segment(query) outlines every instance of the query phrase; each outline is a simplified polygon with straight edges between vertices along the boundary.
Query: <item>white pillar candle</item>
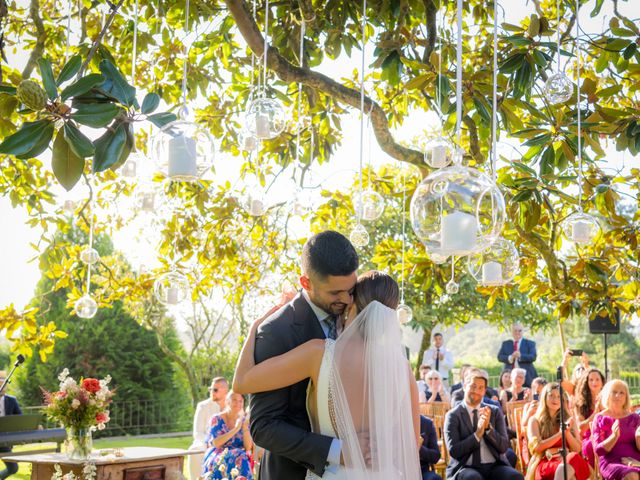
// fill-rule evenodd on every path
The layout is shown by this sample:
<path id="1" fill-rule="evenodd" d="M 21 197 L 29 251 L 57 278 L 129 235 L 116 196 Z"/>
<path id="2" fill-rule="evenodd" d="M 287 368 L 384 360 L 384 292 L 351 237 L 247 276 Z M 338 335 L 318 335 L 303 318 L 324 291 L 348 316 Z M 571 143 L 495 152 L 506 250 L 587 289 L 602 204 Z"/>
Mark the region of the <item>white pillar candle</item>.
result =
<path id="1" fill-rule="evenodd" d="M 365 220 L 370 221 L 375 220 L 376 216 L 376 210 L 375 205 L 365 201 L 364 205 L 363 206 L 363 213 L 362 218 Z"/>
<path id="2" fill-rule="evenodd" d="M 256 116 L 256 136 L 259 138 L 270 138 L 270 128 L 269 115 L 262 113 L 258 113 Z"/>
<path id="3" fill-rule="evenodd" d="M 487 285 L 491 285 L 500 284 L 503 282 L 502 266 L 499 262 L 491 261 L 486 263 L 482 267 L 482 283 Z"/>
<path id="4" fill-rule="evenodd" d="M 154 210 L 154 195 L 153 193 L 149 193 L 148 192 L 142 194 L 142 198 L 141 205 L 142 210 L 148 212 L 153 212 Z"/>
<path id="5" fill-rule="evenodd" d="M 476 216 L 462 212 L 456 210 L 452 213 L 442 217 L 441 224 L 441 247 L 443 251 L 458 255 L 465 254 L 473 250 L 476 244 L 476 233 L 477 227 Z"/>
<path id="6" fill-rule="evenodd" d="M 170 178 L 179 177 L 197 177 L 197 144 L 195 139 L 184 135 L 180 135 L 169 140 L 168 151 L 169 170 L 168 174 Z"/>
<path id="7" fill-rule="evenodd" d="M 264 204 L 262 200 L 258 199 L 252 199 L 250 205 L 250 214 L 254 216 L 259 216 L 263 215 L 264 211 Z"/>
<path id="8" fill-rule="evenodd" d="M 257 144 L 256 138 L 253 135 L 249 134 L 247 134 L 247 135 L 243 137 L 243 150 L 248 151 L 256 150 Z"/>
<path id="9" fill-rule="evenodd" d="M 74 201 L 72 200 L 65 200 L 64 202 L 63 209 L 68 212 L 71 213 L 72 213 L 75 211 L 76 205 Z"/>
<path id="10" fill-rule="evenodd" d="M 579 243 L 587 243 L 590 241 L 591 225 L 589 222 L 582 220 L 576 220 L 572 225 L 571 237 L 574 242 Z"/>
<path id="11" fill-rule="evenodd" d="M 447 148 L 442 145 L 438 145 L 431 149 L 431 165 L 435 168 L 442 168 L 448 165 Z"/>
<path id="12" fill-rule="evenodd" d="M 409 314 L 407 310 L 403 308 L 401 308 L 397 310 L 397 314 L 398 320 L 401 324 L 406 324 L 409 320 Z"/>
<path id="13" fill-rule="evenodd" d="M 122 175 L 126 177 L 131 178 L 136 176 L 137 168 L 137 166 L 135 160 L 130 159 L 123 165 Z"/>
<path id="14" fill-rule="evenodd" d="M 169 287 L 167 290 L 167 303 L 173 305 L 178 304 L 179 302 L 180 293 L 178 288 L 176 287 Z"/>

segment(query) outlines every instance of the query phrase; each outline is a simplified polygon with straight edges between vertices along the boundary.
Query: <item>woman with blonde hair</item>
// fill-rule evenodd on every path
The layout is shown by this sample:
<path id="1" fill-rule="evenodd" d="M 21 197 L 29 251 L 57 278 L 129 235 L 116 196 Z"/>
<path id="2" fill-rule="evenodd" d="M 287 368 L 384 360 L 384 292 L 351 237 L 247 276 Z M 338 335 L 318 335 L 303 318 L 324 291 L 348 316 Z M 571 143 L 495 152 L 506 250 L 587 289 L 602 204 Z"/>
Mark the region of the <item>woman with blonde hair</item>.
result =
<path id="1" fill-rule="evenodd" d="M 451 398 L 445 387 L 441 376 L 439 372 L 435 370 L 431 370 L 426 374 L 425 379 L 427 390 L 426 392 L 420 392 L 420 403 L 446 402 L 451 403 Z"/>
<path id="2" fill-rule="evenodd" d="M 640 415 L 630 410 L 630 398 L 628 386 L 623 380 L 612 380 L 605 385 L 601 394 L 601 400 L 604 410 L 596 416 L 593 424 L 592 437 L 595 452 L 599 457 L 600 472 L 604 480 L 640 480 Z"/>
<path id="3" fill-rule="evenodd" d="M 563 417 L 568 424 L 565 433 L 565 441 L 567 449 L 567 478 L 571 480 L 587 480 L 590 475 L 590 469 L 585 459 L 580 456 L 581 448 L 580 436 L 573 417 L 568 414 L 566 406 L 567 396 L 561 402 L 559 384 L 554 382 L 548 384 L 543 388 L 536 413 L 529 421 L 528 428 L 528 445 L 533 456 L 527 470 L 525 480 L 560 480 L 564 479 L 563 459 L 560 451 L 562 447 L 562 435 L 560 427 L 560 408 L 563 412 Z"/>

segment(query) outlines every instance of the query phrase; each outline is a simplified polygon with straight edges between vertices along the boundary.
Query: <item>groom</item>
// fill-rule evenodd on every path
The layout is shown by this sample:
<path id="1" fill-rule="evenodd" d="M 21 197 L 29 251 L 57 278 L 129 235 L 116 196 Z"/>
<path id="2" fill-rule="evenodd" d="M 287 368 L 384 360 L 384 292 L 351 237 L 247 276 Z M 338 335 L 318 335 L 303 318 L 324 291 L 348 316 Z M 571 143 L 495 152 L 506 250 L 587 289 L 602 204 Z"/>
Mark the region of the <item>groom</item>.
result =
<path id="1" fill-rule="evenodd" d="M 353 290 L 357 280 L 358 257 L 354 248 L 344 236 L 334 231 L 325 231 L 311 237 L 303 247 L 301 262 L 302 272 L 300 283 L 303 289 L 291 302 L 285 305 L 259 326 L 255 347 L 255 362 L 259 363 L 271 357 L 282 354 L 312 339 L 336 338 L 336 318 L 343 313 L 352 302 Z M 339 467 L 341 445 L 339 439 L 312 433 L 306 407 L 308 379 L 292 386 L 273 391 L 256 394 L 250 397 L 250 430 L 255 443 L 266 450 L 260 469 L 260 480 L 303 480 L 308 469 L 321 477 L 326 469 L 333 471 Z"/>

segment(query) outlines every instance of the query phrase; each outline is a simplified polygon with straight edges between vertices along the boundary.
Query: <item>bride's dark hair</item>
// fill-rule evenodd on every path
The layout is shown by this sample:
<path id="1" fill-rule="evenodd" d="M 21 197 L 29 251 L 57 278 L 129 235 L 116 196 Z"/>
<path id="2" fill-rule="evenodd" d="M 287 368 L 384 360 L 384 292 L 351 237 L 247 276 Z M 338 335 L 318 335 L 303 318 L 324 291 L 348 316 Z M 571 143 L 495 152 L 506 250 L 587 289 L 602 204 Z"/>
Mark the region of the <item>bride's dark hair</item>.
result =
<path id="1" fill-rule="evenodd" d="M 362 311 L 367 305 L 373 301 L 377 301 L 392 309 L 396 309 L 399 302 L 399 288 L 397 282 L 391 277 L 385 273 L 379 271 L 371 270 L 359 276 L 354 291 L 354 301 L 358 311 Z"/>

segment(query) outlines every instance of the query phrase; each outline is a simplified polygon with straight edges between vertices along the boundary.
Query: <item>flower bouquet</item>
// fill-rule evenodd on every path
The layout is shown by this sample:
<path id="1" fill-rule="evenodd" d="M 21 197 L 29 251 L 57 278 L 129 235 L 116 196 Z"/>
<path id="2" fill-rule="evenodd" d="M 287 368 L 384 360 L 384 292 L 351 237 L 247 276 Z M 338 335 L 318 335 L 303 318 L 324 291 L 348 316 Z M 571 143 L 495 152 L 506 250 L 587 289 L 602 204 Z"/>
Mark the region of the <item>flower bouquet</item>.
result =
<path id="1" fill-rule="evenodd" d="M 104 429 L 109 417 L 108 407 L 112 400 L 114 392 L 109 389 L 108 385 L 111 380 L 110 375 L 101 380 L 93 378 L 84 378 L 78 383 L 69 375 L 69 371 L 65 368 L 58 377 L 60 382 L 59 391 L 51 392 L 43 389 L 45 404 L 45 413 L 52 419 L 61 423 L 67 430 L 67 453 L 70 459 L 87 459 L 92 450 L 92 431 Z"/>

